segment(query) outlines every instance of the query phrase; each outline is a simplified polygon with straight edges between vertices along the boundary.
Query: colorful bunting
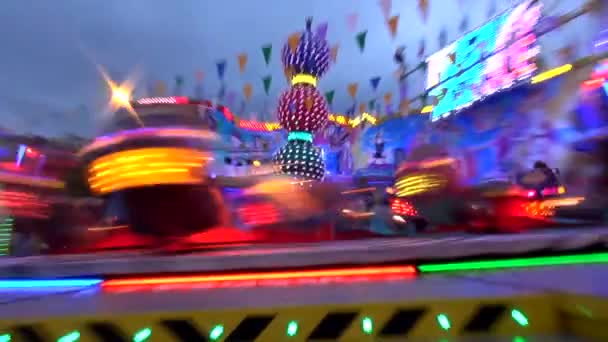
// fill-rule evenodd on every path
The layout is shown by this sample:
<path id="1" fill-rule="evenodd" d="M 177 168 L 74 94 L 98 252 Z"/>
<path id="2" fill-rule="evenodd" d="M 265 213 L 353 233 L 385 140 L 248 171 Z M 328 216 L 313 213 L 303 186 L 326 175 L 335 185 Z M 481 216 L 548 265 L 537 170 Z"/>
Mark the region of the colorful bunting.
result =
<path id="1" fill-rule="evenodd" d="M 248 55 L 245 53 L 241 53 L 243 54 L 238 55 L 237 60 L 238 58 L 238 63 L 240 72 L 241 74 L 244 73 L 245 70 L 248 62 Z"/>
<path id="2" fill-rule="evenodd" d="M 315 32 L 316 32 L 316 36 L 320 39 L 326 39 L 327 35 L 328 28 L 328 24 L 327 22 L 323 22 L 318 25 Z"/>
<path id="3" fill-rule="evenodd" d="M 332 46 L 330 51 L 331 55 L 331 59 L 334 64 L 337 60 L 338 53 L 339 49 L 339 44 L 335 44 L 337 45 Z"/>
<path id="4" fill-rule="evenodd" d="M 291 34 L 288 38 L 288 44 L 290 48 L 291 52 L 291 53 L 295 53 L 298 46 L 301 38 L 301 33 L 299 32 L 298 32 Z"/>
<path id="5" fill-rule="evenodd" d="M 262 47 L 262 51 L 266 65 L 269 65 L 271 57 L 272 51 L 272 44 L 269 44 Z"/>
<path id="6" fill-rule="evenodd" d="M 418 8 L 422 18 L 424 22 L 426 22 L 428 18 L 429 6 L 429 1 L 431 0 L 418 0 Z"/>
<path id="7" fill-rule="evenodd" d="M 356 97 L 358 90 L 358 83 L 352 83 L 348 85 L 348 92 L 350 96 L 354 99 Z"/>
<path id="8" fill-rule="evenodd" d="M 361 52 L 363 52 L 365 47 L 367 31 L 363 31 L 358 34 L 357 34 L 356 38 L 358 46 Z"/>
<path id="9" fill-rule="evenodd" d="M 252 95 L 253 87 L 250 83 L 246 83 L 243 88 L 243 93 L 246 100 L 249 101 Z"/>
<path id="10" fill-rule="evenodd" d="M 376 91 L 378 87 L 379 83 L 382 77 L 378 76 L 370 79 L 370 83 L 373 90 L 374 91 Z"/>
<path id="11" fill-rule="evenodd" d="M 224 78 L 225 71 L 227 63 L 225 60 L 223 60 L 217 62 L 217 68 L 218 76 L 220 80 Z"/>
<path id="12" fill-rule="evenodd" d="M 346 21 L 347 19 L 347 25 L 349 30 L 352 32 L 356 31 L 358 25 L 359 15 L 356 13 L 351 13 L 353 14 L 348 15 Z"/>
<path id="13" fill-rule="evenodd" d="M 331 106 L 332 105 L 335 93 L 334 89 L 325 93 L 325 97 L 328 104 L 329 105 Z"/>
<path id="14" fill-rule="evenodd" d="M 383 98 L 384 100 L 385 105 L 386 104 L 390 104 L 392 101 L 392 94 L 391 92 L 387 92 L 387 94 L 386 92 Z"/>
<path id="15" fill-rule="evenodd" d="M 392 9 L 392 0 L 380 0 L 379 3 L 384 19 L 387 20 L 389 17 L 391 13 Z"/>
<path id="16" fill-rule="evenodd" d="M 263 78 L 263 82 L 264 90 L 267 96 L 269 93 L 270 88 L 272 81 L 272 75 L 271 77 L 270 75 Z"/>
<path id="17" fill-rule="evenodd" d="M 391 36 L 393 39 L 396 38 L 399 20 L 399 14 L 388 19 L 387 23 Z"/>

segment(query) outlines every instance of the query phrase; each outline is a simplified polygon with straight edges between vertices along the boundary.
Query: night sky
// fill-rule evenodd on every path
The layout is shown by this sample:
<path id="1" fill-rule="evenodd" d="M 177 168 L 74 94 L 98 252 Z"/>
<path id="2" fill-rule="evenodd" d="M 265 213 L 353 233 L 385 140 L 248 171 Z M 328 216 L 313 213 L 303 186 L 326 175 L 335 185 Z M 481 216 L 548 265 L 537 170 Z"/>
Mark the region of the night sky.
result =
<path id="1" fill-rule="evenodd" d="M 437 36 L 441 27 L 447 27 L 449 41 L 457 38 L 460 19 L 459 3 L 473 3 L 468 0 L 446 0 L 431 2 L 429 21 L 424 25 L 414 0 L 396 1 L 391 14 L 401 14 L 398 37 L 391 40 L 377 0 L 356 0 L 348 1 L 326 0 L 293 1 L 275 0 L 229 0 L 215 1 L 193 0 L 111 0 L 97 1 L 75 0 L 44 1 L 36 0 L 4 0 L 0 6 L 0 39 L 2 46 L 0 57 L 0 114 L 3 120 L 0 126 L 22 132 L 50 135 L 74 134 L 93 135 L 104 118 L 103 111 L 108 100 L 108 92 L 96 68 L 96 63 L 105 67 L 117 82 L 131 75 L 137 75 L 143 90 L 144 83 L 159 79 L 172 83 L 175 75 L 184 75 L 186 92 L 192 92 L 195 71 L 201 70 L 205 72 L 204 89 L 206 98 L 215 98 L 220 85 L 215 64 L 218 60 L 227 59 L 227 67 L 225 79 L 227 90 L 239 94 L 232 111 L 239 111 L 243 85 L 250 81 L 254 86 L 254 96 L 241 116 L 247 117 L 251 111 L 271 111 L 276 103 L 276 98 L 286 86 L 279 60 L 279 51 L 289 34 L 304 27 L 306 16 L 313 16 L 316 22 L 329 21 L 329 43 L 340 43 L 338 62 L 319 85 L 322 91 L 335 89 L 335 109 L 342 112 L 353 103 L 346 91 L 347 83 L 359 81 L 359 100 L 366 102 L 391 90 L 397 96 L 397 83 L 392 74 L 396 68 L 391 57 L 396 47 L 403 44 L 408 46 L 407 58 L 411 65 L 417 64 L 416 51 L 420 40 L 426 36 L 428 52 L 437 49 Z M 469 13 L 469 27 L 473 28 L 486 20 L 486 10 Z M 236 56 L 242 52 L 249 53 L 249 65 L 244 75 L 239 73 Z M 366 49 L 363 53 L 359 52 L 354 35 L 368 29 Z M 264 64 L 261 46 L 273 43 L 273 55 L 269 67 Z M 350 32 L 345 19 L 351 13 L 359 13 L 357 29 Z M 273 82 L 269 96 L 264 95 L 261 78 L 272 74 Z M 371 89 L 369 79 L 381 75 L 382 80 L 376 95 Z M 411 87 L 418 86 L 424 80 L 420 77 Z"/>

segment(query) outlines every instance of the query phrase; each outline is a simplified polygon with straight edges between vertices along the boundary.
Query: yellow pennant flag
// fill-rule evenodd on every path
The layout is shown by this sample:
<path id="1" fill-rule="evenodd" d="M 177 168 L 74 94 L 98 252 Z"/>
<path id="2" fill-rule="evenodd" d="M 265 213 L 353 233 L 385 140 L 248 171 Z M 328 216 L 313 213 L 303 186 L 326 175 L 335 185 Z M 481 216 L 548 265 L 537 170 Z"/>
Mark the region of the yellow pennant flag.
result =
<path id="1" fill-rule="evenodd" d="M 296 50 L 300 42 L 301 37 L 301 33 L 300 32 L 296 32 L 296 33 L 291 34 L 288 39 L 288 44 L 290 48 L 291 52 L 291 53 L 295 53 Z"/>
<path id="2" fill-rule="evenodd" d="M 337 44 L 333 46 L 330 51 L 331 55 L 331 59 L 334 64 L 337 60 L 338 53 L 339 49 L 339 44 Z"/>
<path id="3" fill-rule="evenodd" d="M 247 101 L 251 99 L 253 89 L 252 85 L 250 83 L 246 83 L 243 88 L 243 92 L 244 96 Z"/>
<path id="4" fill-rule="evenodd" d="M 354 99 L 356 97 L 358 90 L 358 83 L 352 83 L 348 85 L 348 92 L 350 96 Z"/>
<path id="5" fill-rule="evenodd" d="M 241 73 L 244 73 L 245 70 L 247 65 L 248 59 L 248 55 L 245 53 L 243 53 L 237 56 L 238 60 L 239 69 Z"/>
<path id="6" fill-rule="evenodd" d="M 399 19 L 399 15 L 395 15 L 397 16 L 392 16 L 387 22 L 390 34 L 393 39 L 396 37 L 398 27 Z"/>

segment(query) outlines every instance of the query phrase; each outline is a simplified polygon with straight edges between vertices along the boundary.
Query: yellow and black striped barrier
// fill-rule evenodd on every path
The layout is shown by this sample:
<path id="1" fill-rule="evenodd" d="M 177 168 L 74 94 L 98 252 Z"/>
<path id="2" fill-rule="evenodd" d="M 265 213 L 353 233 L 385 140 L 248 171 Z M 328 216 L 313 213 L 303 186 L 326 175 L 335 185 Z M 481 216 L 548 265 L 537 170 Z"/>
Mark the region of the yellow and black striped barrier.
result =
<path id="1" fill-rule="evenodd" d="M 599 326 L 608 316 L 608 301 L 591 297 L 546 295 L 529 296 L 497 299 L 477 299 L 346 305 L 333 305 L 235 310 L 213 310 L 202 312 L 173 312 L 130 314 L 117 313 L 111 316 L 44 318 L 19 321 L 0 321 L 0 341 L 23 342 L 104 342 L 241 341 L 397 341 L 425 339 L 438 340 L 473 335 L 500 336 L 509 337 L 569 333 L 585 334 L 601 339 L 608 338 L 608 332 Z"/>

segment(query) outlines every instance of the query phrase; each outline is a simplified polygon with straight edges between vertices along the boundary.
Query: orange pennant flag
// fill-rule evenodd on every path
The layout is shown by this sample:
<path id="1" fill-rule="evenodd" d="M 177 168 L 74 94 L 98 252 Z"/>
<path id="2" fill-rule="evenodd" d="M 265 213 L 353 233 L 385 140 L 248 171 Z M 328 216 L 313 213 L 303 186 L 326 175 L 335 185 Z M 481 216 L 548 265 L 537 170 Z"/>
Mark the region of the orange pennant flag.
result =
<path id="1" fill-rule="evenodd" d="M 291 34 L 288 39 L 288 44 L 290 48 L 291 52 L 291 53 L 295 53 L 298 46 L 300 42 L 301 37 L 301 33 L 300 32 L 296 32 L 296 33 Z"/>
<path id="2" fill-rule="evenodd" d="M 246 100 L 250 100 L 250 99 L 252 95 L 253 88 L 251 84 L 249 83 L 248 83 L 244 85 L 243 89 L 243 93 Z"/>
<path id="3" fill-rule="evenodd" d="M 240 72 L 242 73 L 245 71 L 248 60 L 248 55 L 245 53 L 238 55 L 238 63 Z"/>
<path id="4" fill-rule="evenodd" d="M 429 1 L 431 0 L 418 0 L 418 7 L 424 22 L 426 22 L 426 21 L 428 17 Z"/>
<path id="5" fill-rule="evenodd" d="M 289 68 L 284 68 L 284 74 L 286 78 L 288 84 L 289 83 L 290 83 L 294 75 L 294 68 L 292 67 L 287 67 Z"/>
<path id="6" fill-rule="evenodd" d="M 392 16 L 388 21 L 388 25 L 391 36 L 394 39 L 396 37 L 399 19 L 399 15 L 395 15 L 397 16 Z"/>
<path id="7" fill-rule="evenodd" d="M 358 90 L 358 83 L 352 83 L 348 85 L 348 92 L 351 97 L 354 98 L 356 97 Z"/>
<path id="8" fill-rule="evenodd" d="M 387 92 L 384 96 L 384 100 L 385 104 L 390 104 L 392 101 L 392 94 L 391 92 Z"/>
<path id="9" fill-rule="evenodd" d="M 339 45 L 337 44 L 333 46 L 330 51 L 331 55 L 331 59 L 334 64 L 337 60 L 338 53 L 339 47 Z"/>
<path id="10" fill-rule="evenodd" d="M 408 114 L 409 112 L 409 101 L 407 100 L 402 100 L 399 106 L 399 110 L 401 113 L 402 114 Z"/>
<path id="11" fill-rule="evenodd" d="M 365 103 L 361 103 L 359 106 L 359 113 L 364 113 L 366 110 L 366 105 Z"/>
<path id="12" fill-rule="evenodd" d="M 311 97 L 307 97 L 305 100 L 305 107 L 307 111 L 310 111 L 312 109 L 314 102 L 312 98 Z"/>

